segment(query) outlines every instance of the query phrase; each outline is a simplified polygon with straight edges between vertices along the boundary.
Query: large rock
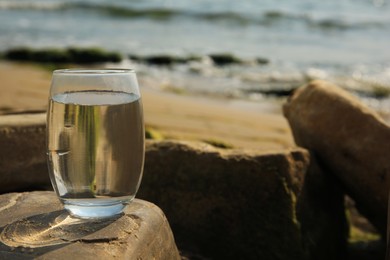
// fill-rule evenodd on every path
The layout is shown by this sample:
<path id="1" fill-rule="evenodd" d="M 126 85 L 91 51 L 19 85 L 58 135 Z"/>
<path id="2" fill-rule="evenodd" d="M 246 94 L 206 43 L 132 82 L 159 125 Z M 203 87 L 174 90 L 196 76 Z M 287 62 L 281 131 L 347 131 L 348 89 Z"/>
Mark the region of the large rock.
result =
<path id="1" fill-rule="evenodd" d="M 296 198 L 300 195 L 309 158 L 306 151 L 298 149 L 264 153 L 216 149 L 206 144 L 196 143 L 164 141 L 150 143 L 147 147 L 146 161 L 143 181 L 138 196 L 152 201 L 161 207 L 167 215 L 175 235 L 179 248 L 200 252 L 206 256 L 218 259 L 306 259 L 306 253 L 302 245 L 301 230 L 296 214 Z"/>
<path id="2" fill-rule="evenodd" d="M 180 258 L 170 227 L 162 211 L 152 203 L 136 199 L 127 207 L 124 214 L 114 218 L 98 220 L 83 220 L 72 218 L 65 212 L 53 192 L 31 192 L 29 193 L 11 193 L 0 196 L 0 223 L 1 229 L 0 242 L 0 259 L 115 259 L 149 259 L 172 260 Z"/>
<path id="3" fill-rule="evenodd" d="M 390 149 L 390 128 L 376 113 L 364 105 L 355 97 L 338 87 L 322 81 L 315 81 L 297 90 L 284 107 L 284 113 L 291 126 L 294 137 L 297 144 L 308 149 L 317 159 L 322 168 L 335 175 L 339 179 L 349 195 L 357 202 L 357 206 L 361 213 L 365 215 L 385 238 L 386 230 L 386 222 L 388 195 L 390 184 L 390 161 L 388 156 Z"/>
<path id="4" fill-rule="evenodd" d="M 308 259 L 322 260 L 335 259 L 347 259 L 347 251 L 349 231 L 349 224 L 347 219 L 344 198 L 345 193 L 336 177 L 330 174 L 321 168 L 317 161 L 316 156 L 312 154 L 310 158 L 310 164 L 306 174 L 305 181 L 302 192 L 297 201 L 297 216 L 301 224 L 301 229 L 304 246 L 309 255 Z"/>
<path id="5" fill-rule="evenodd" d="M 138 197 L 157 203 L 166 213 L 181 249 L 219 259 L 223 258 L 236 259 L 306 259 L 310 256 L 321 256 L 325 259 L 334 259 L 343 254 L 345 241 L 344 230 L 345 217 L 340 193 L 337 188 L 327 189 L 334 186 L 333 180 L 326 177 L 310 177 L 305 181 L 305 174 L 309 161 L 308 153 L 303 149 L 298 148 L 271 152 L 261 152 L 217 149 L 205 144 L 166 141 L 147 143 L 145 170 Z M 45 155 L 44 114 L 29 116 L 22 115 L 1 117 L 0 131 L 1 148 L 6 147 L 6 151 L 1 151 L 0 188 L 2 192 L 50 187 Z M 314 176 L 309 169 L 309 176 Z"/>
<path id="6" fill-rule="evenodd" d="M 14 115 L 0 116 L 0 193 L 15 191 L 32 190 L 37 188 L 48 187 L 50 183 L 48 175 L 46 160 L 45 135 L 45 129 L 46 119 L 45 114 L 34 114 Z"/>

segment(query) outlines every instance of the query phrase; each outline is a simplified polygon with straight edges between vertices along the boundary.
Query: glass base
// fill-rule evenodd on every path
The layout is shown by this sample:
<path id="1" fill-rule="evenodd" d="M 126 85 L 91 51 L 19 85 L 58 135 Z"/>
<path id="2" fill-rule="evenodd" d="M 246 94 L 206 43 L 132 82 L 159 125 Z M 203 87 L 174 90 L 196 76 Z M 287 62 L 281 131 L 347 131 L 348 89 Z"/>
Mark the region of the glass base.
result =
<path id="1" fill-rule="evenodd" d="M 84 206 L 74 205 L 66 204 L 68 205 L 64 205 L 64 208 L 69 211 L 71 215 L 76 217 L 83 218 L 103 218 L 112 217 L 121 213 L 122 213 L 126 205 L 121 204 L 106 206 Z"/>
<path id="2" fill-rule="evenodd" d="M 64 207 L 67 211 L 69 211 L 72 216 L 80 218 L 107 218 L 115 216 L 122 213 L 124 209 L 131 200 L 131 199 L 124 200 L 112 199 L 108 200 L 90 199 L 63 199 Z"/>

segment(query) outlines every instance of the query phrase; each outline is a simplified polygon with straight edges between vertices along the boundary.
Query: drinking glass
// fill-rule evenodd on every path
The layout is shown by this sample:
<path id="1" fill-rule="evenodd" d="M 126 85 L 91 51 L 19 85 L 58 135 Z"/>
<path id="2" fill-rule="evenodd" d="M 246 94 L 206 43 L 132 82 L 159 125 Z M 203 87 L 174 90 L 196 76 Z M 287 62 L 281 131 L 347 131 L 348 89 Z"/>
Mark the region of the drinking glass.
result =
<path id="1" fill-rule="evenodd" d="M 71 215 L 82 218 L 91 218 L 110 217 L 121 213 L 125 207 L 135 196 L 141 181 L 144 162 L 144 129 L 142 105 L 136 74 L 133 70 L 121 69 L 68 69 L 53 71 L 47 118 L 47 155 L 50 178 L 53 186 L 65 209 L 69 211 Z"/>

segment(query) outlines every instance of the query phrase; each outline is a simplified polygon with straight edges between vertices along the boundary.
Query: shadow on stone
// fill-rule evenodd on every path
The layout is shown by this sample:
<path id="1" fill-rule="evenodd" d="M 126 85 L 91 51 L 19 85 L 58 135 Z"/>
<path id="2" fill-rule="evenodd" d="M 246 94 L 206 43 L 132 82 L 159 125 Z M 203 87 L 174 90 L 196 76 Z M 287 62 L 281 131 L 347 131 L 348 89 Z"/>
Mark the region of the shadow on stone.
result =
<path id="1" fill-rule="evenodd" d="M 11 193 L 0 195 L 0 259 L 111 259 L 115 257 L 119 259 L 180 259 L 179 253 L 175 244 L 173 235 L 168 222 L 163 212 L 153 204 L 142 200 L 134 199 L 126 208 L 123 214 L 112 218 L 94 219 L 79 219 L 71 217 L 66 213 L 54 192 L 37 192 Z"/>
<path id="2" fill-rule="evenodd" d="M 0 246 L 0 257 L 15 253 L 19 250 L 25 254 L 27 249 L 29 257 L 38 256 L 46 253 L 56 248 L 59 248 L 75 242 L 91 243 L 102 242 L 110 242 L 115 237 L 102 237 L 96 238 L 89 236 L 92 234 L 110 225 L 123 215 L 119 215 L 112 218 L 102 219 L 81 219 L 73 217 L 64 210 L 59 210 L 51 212 L 35 215 L 24 219 L 18 220 L 1 228 L 0 240 L 2 243 Z"/>
<path id="3" fill-rule="evenodd" d="M 71 242 L 79 241 L 88 242 L 87 236 L 109 225 L 117 220 L 121 215 L 110 218 L 100 220 L 94 219 L 82 219 L 73 217 L 64 210 L 61 210 L 37 215 L 16 221 L 4 227 L 0 236 L 1 241 L 10 247 L 27 246 L 31 248 L 42 247 L 64 244 Z M 111 240 L 108 238 L 101 238 L 98 240 Z"/>

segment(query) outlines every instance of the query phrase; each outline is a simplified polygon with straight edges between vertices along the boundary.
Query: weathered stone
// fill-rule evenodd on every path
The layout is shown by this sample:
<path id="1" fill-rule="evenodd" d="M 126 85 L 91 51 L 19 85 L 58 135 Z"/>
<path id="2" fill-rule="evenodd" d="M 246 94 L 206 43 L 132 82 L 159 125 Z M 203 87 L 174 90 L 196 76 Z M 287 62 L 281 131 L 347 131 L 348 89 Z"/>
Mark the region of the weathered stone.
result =
<path id="1" fill-rule="evenodd" d="M 301 195 L 298 197 L 297 208 L 297 215 L 301 225 L 303 243 L 309 255 L 309 259 L 321 260 L 336 259 L 346 259 L 347 255 L 347 250 L 349 231 L 349 225 L 346 215 L 346 210 L 344 202 L 344 192 L 339 182 L 336 177 L 324 171 L 318 164 L 315 155 L 310 155 L 310 164 L 306 174 L 305 181 Z"/>
<path id="2" fill-rule="evenodd" d="M 388 194 L 390 183 L 390 161 L 387 155 L 390 150 L 390 128 L 376 113 L 361 103 L 359 100 L 337 86 L 321 81 L 315 81 L 297 90 L 284 107 L 284 113 L 291 126 L 294 137 L 297 144 L 310 150 L 316 157 L 322 168 L 335 175 L 341 181 L 347 192 L 357 203 L 358 210 L 369 219 L 385 238 Z"/>
<path id="3" fill-rule="evenodd" d="M 32 190 L 36 188 L 48 187 L 50 183 L 48 175 L 46 160 L 45 135 L 45 114 L 26 114 L 24 115 L 16 115 L 0 116 L 0 193 L 15 191 Z"/>
<path id="4" fill-rule="evenodd" d="M 337 193 L 332 191 L 333 196 L 327 198 L 326 187 L 311 182 L 312 190 L 321 190 L 326 195 L 317 197 L 307 192 L 307 188 L 301 193 L 305 171 L 309 160 L 306 151 L 297 149 L 274 152 L 253 152 L 233 150 L 220 150 L 203 143 L 185 143 L 167 142 L 147 142 L 145 172 L 138 196 L 156 203 L 165 210 L 183 249 L 217 258 L 234 257 L 252 259 L 303 259 L 309 254 L 314 255 L 326 252 L 333 257 L 342 244 L 344 237 L 336 240 L 332 232 L 339 227 L 343 231 L 342 220 L 343 214 L 338 215 L 340 207 Z M 0 138 L 4 147 L 13 147 L 17 152 L 8 153 L 3 151 L 2 164 L 8 167 L 0 168 L 0 182 L 2 191 L 32 189 L 43 186 L 50 187 L 44 151 L 45 136 L 44 129 L 45 115 L 32 116 L 20 115 L 0 117 L 0 121 L 4 136 Z M 25 163 L 16 166 L 19 160 Z M 324 244 L 326 237 L 330 239 Z M 26 146 L 30 149 L 20 149 Z M 333 184 L 328 180 L 328 186 Z M 29 162 L 32 157 L 34 163 Z M 295 201 L 299 202 L 298 208 Z"/>
<path id="5" fill-rule="evenodd" d="M 350 243 L 348 249 L 348 256 L 345 260 L 381 260 L 386 259 L 386 260 L 390 259 L 388 255 L 386 257 L 386 247 L 384 242 L 376 240 L 377 241 L 362 241 L 358 242 Z"/>
<path id="6" fill-rule="evenodd" d="M 190 251 L 199 252 L 205 256 L 220 259 L 305 259 L 306 253 L 303 248 L 300 227 L 296 217 L 296 197 L 300 194 L 308 161 L 307 151 L 297 149 L 266 153 L 217 149 L 203 143 L 173 142 L 165 141 L 163 142 L 151 142 L 147 147 L 145 167 L 143 181 L 138 196 L 154 202 L 162 208 L 170 222 L 179 247 Z"/>
<path id="7" fill-rule="evenodd" d="M 152 203 L 136 199 L 126 208 L 125 213 L 114 218 L 98 220 L 94 219 L 86 220 L 72 218 L 65 212 L 53 192 L 31 192 L 27 193 L 11 193 L 0 196 L 0 223 L 1 229 L 0 242 L 0 259 L 128 259 L 164 259 L 168 260 L 180 258 L 170 227 L 162 211 Z"/>

